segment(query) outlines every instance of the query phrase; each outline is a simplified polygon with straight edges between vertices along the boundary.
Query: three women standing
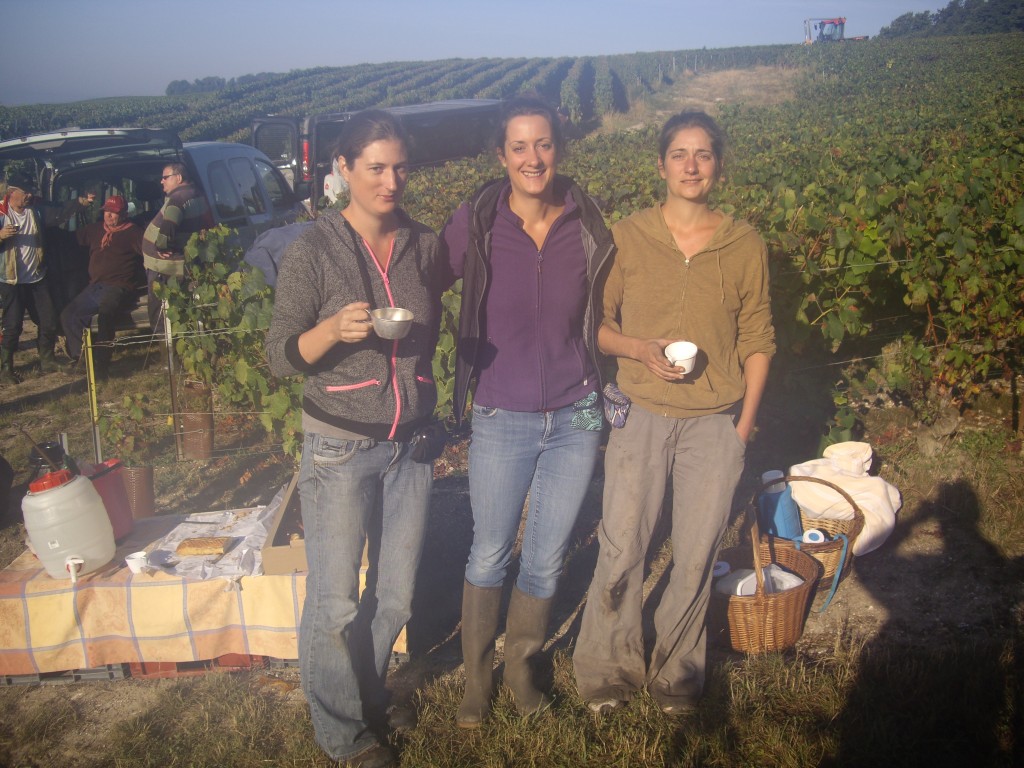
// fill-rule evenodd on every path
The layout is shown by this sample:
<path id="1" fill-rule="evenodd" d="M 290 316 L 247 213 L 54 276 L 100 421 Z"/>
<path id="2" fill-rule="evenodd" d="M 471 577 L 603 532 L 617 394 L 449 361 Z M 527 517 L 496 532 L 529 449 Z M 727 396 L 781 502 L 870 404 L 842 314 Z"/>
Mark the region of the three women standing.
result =
<path id="1" fill-rule="evenodd" d="M 471 382 L 475 381 L 468 471 L 475 530 L 465 577 L 462 611 L 462 645 L 467 683 L 456 721 L 461 728 L 476 728 L 489 713 L 493 688 L 493 661 L 502 594 L 526 500 L 529 496 L 519 569 L 506 616 L 505 679 L 522 714 L 539 710 L 547 701 L 532 680 L 529 660 L 545 643 L 549 616 L 569 537 L 588 488 L 600 442 L 602 422 L 595 333 L 595 280 L 614 247 L 598 208 L 572 180 L 555 173 L 564 147 L 558 116 L 550 107 L 534 98 L 518 98 L 505 103 L 494 147 L 508 176 L 485 185 L 453 215 L 441 233 L 455 277 L 463 278 L 454 403 L 456 419 L 463 415 Z"/>
<path id="2" fill-rule="evenodd" d="M 710 207 L 708 198 L 723 171 L 724 133 L 705 113 L 682 113 L 669 119 L 661 132 L 658 169 L 666 185 L 666 202 L 617 223 L 613 229 L 617 252 L 603 294 L 604 319 L 597 336 L 602 351 L 618 359 L 618 386 L 632 402 L 624 427 L 612 430 L 606 453 L 603 517 L 598 534 L 600 551 L 573 658 L 579 692 L 596 713 L 617 708 L 645 686 L 667 714 L 692 710 L 702 694 L 705 677 L 706 638 L 705 619 L 714 562 L 728 521 L 733 494 L 744 465 L 745 446 L 752 433 L 775 345 L 770 307 L 766 247 L 752 227 Z M 654 617 L 656 639 L 648 667 L 641 622 L 644 559 L 671 480 L 673 564 L 669 582 Z M 693 373 L 684 374 L 665 357 L 665 345 L 677 340 L 693 341 L 700 350 Z"/>
<path id="3" fill-rule="evenodd" d="M 433 472 L 432 462 L 413 459 L 410 438 L 431 419 L 437 401 L 431 362 L 438 336 L 442 270 L 438 239 L 430 229 L 410 219 L 399 206 L 408 175 L 406 135 L 394 115 L 371 109 L 348 120 L 339 145 L 339 164 L 350 191 L 350 202 L 340 214 L 325 214 L 290 246 L 279 273 L 267 350 L 273 372 L 280 376 L 305 374 L 303 413 L 304 443 L 300 469 L 299 488 L 309 572 L 299 637 L 301 677 L 318 743 L 333 758 L 364 767 L 393 765 L 393 755 L 368 726 L 385 721 L 388 702 L 384 681 L 394 641 L 411 614 L 414 580 L 422 551 Z M 367 317 L 370 307 L 402 306 L 415 314 L 412 330 L 401 341 L 377 338 Z M 365 590 L 359 595 L 359 572 L 365 543 L 370 557 Z"/>
<path id="4" fill-rule="evenodd" d="M 327 753 L 355 765 L 390 765 L 392 757 L 367 724 L 383 718 L 388 699 L 383 682 L 392 645 L 408 617 L 424 534 L 433 465 L 413 460 L 409 440 L 431 417 L 436 399 L 430 366 L 438 332 L 441 288 L 455 278 L 464 278 L 453 408 L 459 421 L 475 382 L 469 476 L 475 530 L 464 582 L 461 635 L 467 686 L 456 717 L 459 727 L 476 728 L 488 716 L 493 692 L 493 663 L 502 594 L 527 497 L 520 566 L 506 617 L 505 679 L 522 714 L 536 712 L 548 702 L 533 680 L 528 660 L 541 649 L 568 541 L 591 479 L 602 427 L 598 349 L 619 360 L 618 385 L 633 403 L 623 427 L 612 432 L 608 448 L 599 558 L 574 656 L 579 691 L 595 712 L 615 708 L 645 686 L 669 714 L 695 706 L 703 690 L 706 636 L 704 624 L 714 558 L 721 541 L 774 351 L 765 246 L 752 227 L 711 208 L 707 200 L 722 172 L 723 134 L 704 113 L 684 113 L 669 120 L 662 131 L 658 165 L 668 193 L 665 203 L 618 223 L 611 237 L 596 206 L 573 181 L 555 173 L 564 148 L 557 114 L 537 99 L 519 98 L 506 103 L 494 149 L 508 176 L 487 184 L 454 213 L 438 239 L 397 207 L 406 181 L 406 141 L 397 120 L 384 111 L 361 112 L 346 126 L 338 161 L 352 198 L 340 216 L 325 215 L 294 243 L 282 265 L 267 350 L 276 375 L 306 374 L 300 486 L 309 571 L 300 637 L 302 676 L 318 741 Z M 671 478 L 674 568 L 655 618 L 656 645 L 647 667 L 640 620 L 644 559 Z M 415 312 L 415 327 L 405 339 L 389 342 L 372 335 L 366 312 L 372 306 L 402 306 Z M 665 345 L 680 338 L 696 343 L 701 352 L 692 374 L 681 374 L 664 356 Z M 358 597 L 358 570 L 367 536 L 371 561 L 366 592 Z M 596 285 L 606 271 L 603 306 Z"/>

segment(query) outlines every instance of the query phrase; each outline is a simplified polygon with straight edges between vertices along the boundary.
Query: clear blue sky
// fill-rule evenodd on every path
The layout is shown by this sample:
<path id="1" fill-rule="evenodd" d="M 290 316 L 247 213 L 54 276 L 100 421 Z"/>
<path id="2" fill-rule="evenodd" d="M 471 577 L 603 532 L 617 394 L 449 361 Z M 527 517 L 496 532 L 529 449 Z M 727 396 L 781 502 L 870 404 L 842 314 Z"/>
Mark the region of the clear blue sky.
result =
<path id="1" fill-rule="evenodd" d="M 217 76 L 227 78 L 258 72 L 280 72 L 311 67 L 450 58 L 572 56 L 802 42 L 804 18 L 847 16 L 847 35 L 873 35 L 904 12 L 936 11 L 949 3 L 930 0 L 641 0 L 371 0 L 11 0 L 2 0 L 3 65 L 0 69 L 0 104 L 48 103 L 106 96 L 160 95 L 172 80 Z"/>

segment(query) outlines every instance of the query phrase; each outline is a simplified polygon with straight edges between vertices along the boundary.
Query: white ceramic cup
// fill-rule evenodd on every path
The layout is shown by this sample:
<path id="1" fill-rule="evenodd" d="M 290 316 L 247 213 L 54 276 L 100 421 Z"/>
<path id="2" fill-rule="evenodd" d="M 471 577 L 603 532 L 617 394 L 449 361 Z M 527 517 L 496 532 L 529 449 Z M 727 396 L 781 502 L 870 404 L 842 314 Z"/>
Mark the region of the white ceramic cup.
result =
<path id="1" fill-rule="evenodd" d="M 148 564 L 148 557 L 146 551 L 138 551 L 126 556 L 125 560 L 129 570 L 134 574 L 140 574 Z"/>
<path id="2" fill-rule="evenodd" d="M 676 367 L 681 368 L 683 373 L 688 374 L 693 370 L 698 350 L 697 346 L 693 343 L 688 341 L 678 341 L 670 344 L 665 348 L 665 355 L 671 364 Z"/>

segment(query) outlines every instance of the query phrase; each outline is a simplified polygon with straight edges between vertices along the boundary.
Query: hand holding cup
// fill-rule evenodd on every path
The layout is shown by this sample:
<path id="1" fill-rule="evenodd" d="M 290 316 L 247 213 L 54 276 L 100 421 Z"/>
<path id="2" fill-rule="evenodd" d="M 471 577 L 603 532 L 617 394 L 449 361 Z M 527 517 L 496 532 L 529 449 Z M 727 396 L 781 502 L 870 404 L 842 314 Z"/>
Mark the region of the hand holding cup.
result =
<path id="1" fill-rule="evenodd" d="M 345 343 L 354 343 L 361 342 L 369 336 L 372 327 L 368 316 L 369 310 L 369 304 L 365 302 L 354 302 L 344 307 L 327 321 L 331 327 L 331 333 L 336 340 Z"/>

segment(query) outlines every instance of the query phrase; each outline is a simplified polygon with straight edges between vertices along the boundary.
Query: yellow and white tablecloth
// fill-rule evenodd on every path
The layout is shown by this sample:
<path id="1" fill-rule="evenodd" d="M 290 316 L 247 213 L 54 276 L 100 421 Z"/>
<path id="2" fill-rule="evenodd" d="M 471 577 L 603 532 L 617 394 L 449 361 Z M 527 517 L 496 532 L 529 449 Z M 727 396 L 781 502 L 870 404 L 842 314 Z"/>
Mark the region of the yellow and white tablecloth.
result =
<path id="1" fill-rule="evenodd" d="M 193 580 L 161 572 L 133 574 L 124 566 L 124 556 L 158 541 L 184 519 L 176 516 L 159 516 L 138 521 L 109 566 L 79 578 L 77 583 L 49 578 L 39 561 L 28 550 L 0 573 L 0 675 L 20 675 L 96 668 L 111 664 L 161 662 L 191 662 L 215 659 L 228 653 L 291 659 L 298 658 L 298 629 L 305 592 L 305 572 L 241 577 L 231 581 L 225 579 Z"/>

